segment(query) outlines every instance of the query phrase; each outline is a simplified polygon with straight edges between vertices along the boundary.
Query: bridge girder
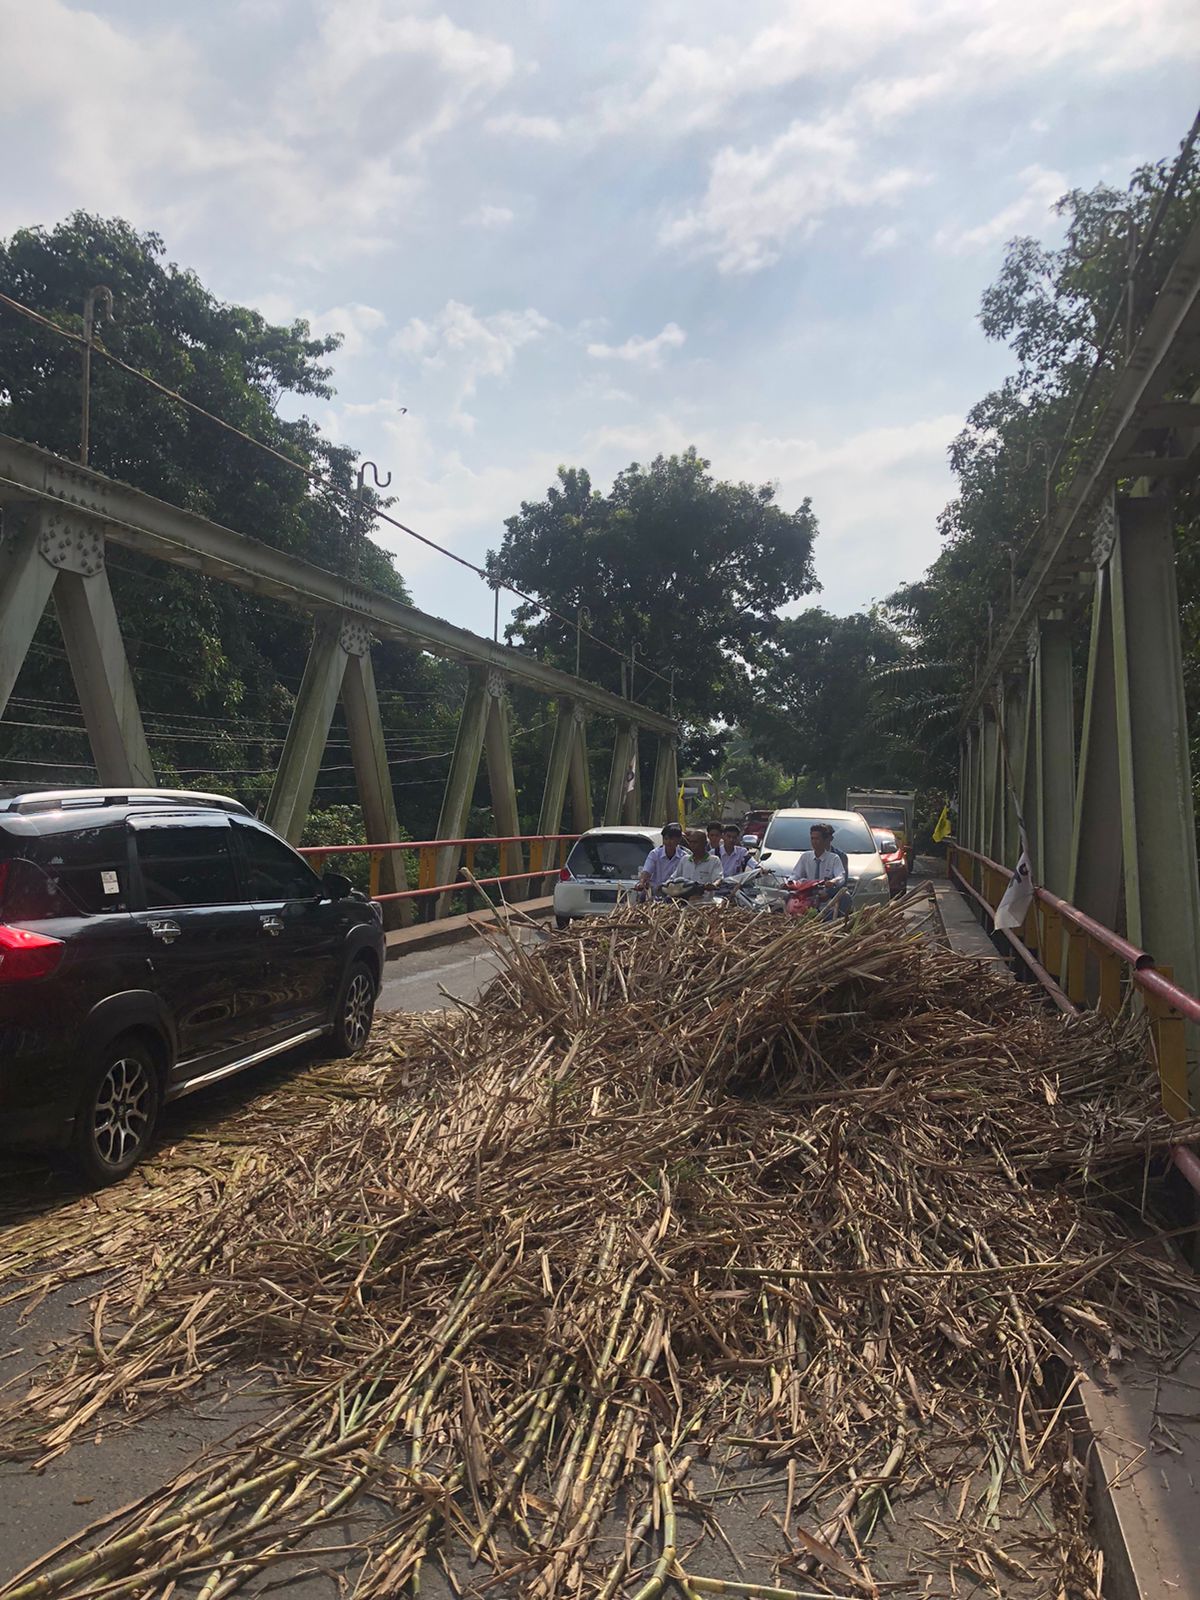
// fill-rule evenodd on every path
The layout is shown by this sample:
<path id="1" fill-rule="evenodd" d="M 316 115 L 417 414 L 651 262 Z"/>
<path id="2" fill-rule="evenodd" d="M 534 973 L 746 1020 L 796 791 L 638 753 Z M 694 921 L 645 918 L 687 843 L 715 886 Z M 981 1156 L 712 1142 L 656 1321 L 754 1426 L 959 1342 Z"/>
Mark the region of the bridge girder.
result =
<path id="1" fill-rule="evenodd" d="M 486 759 L 492 810 L 501 836 L 522 832 L 512 759 L 507 687 L 517 682 L 555 700 L 564 737 L 555 739 L 542 807 L 542 832 L 559 832 L 568 787 L 574 827 L 581 831 L 593 822 L 585 719 L 601 715 L 616 722 L 613 770 L 625 775 L 643 731 L 659 739 L 653 801 L 655 818 L 675 788 L 675 723 L 671 718 L 219 525 L 29 445 L 0 435 L 0 497 L 6 536 L 0 548 L 0 714 L 8 701 L 46 605 L 53 596 L 101 782 L 153 786 L 152 763 L 103 559 L 110 542 L 292 606 L 313 619 L 313 639 L 268 808 L 268 819 L 294 843 L 302 834 L 336 705 L 343 702 L 359 796 L 370 842 L 395 842 L 399 828 L 371 657 L 372 643 L 393 641 L 468 665 L 468 687 L 438 826 L 438 838 L 463 837 L 481 761 Z M 641 778 L 629 790 L 621 782 L 616 817 L 642 822 Z M 380 891 L 401 891 L 406 885 L 399 856 L 383 858 Z M 504 853 L 507 873 L 524 871 L 523 852 L 511 845 Z M 458 851 L 439 851 L 441 873 L 457 872 Z M 610 779 L 608 818 L 615 784 Z"/>

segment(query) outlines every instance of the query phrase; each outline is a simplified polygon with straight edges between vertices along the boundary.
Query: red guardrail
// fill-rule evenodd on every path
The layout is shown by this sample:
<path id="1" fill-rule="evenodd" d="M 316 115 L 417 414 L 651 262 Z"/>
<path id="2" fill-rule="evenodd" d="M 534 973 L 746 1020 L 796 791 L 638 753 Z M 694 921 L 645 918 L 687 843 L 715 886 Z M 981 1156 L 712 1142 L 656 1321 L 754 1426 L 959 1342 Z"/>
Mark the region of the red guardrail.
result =
<path id="1" fill-rule="evenodd" d="M 1151 955 L 1043 887 L 1037 885 L 1023 931 L 1025 940 L 1003 931 L 1032 972 L 1072 1008 L 1089 1004 L 1089 957 L 1095 963 L 1098 981 L 1094 987 L 1094 1004 L 1107 1015 L 1115 1015 L 1123 1003 L 1123 981 L 1141 993 L 1150 1018 L 1164 1111 L 1180 1121 L 1192 1115 L 1188 1084 L 1186 1024 L 1200 1024 L 1200 1000 L 1173 982 L 1170 969 L 1158 966 Z M 948 866 L 954 880 L 992 917 L 1012 873 L 985 855 L 948 840 Z M 1200 1194 L 1200 1157 L 1182 1145 L 1171 1148 L 1174 1165 Z M 982 884 L 978 887 L 958 870 L 958 857 L 979 868 Z"/>
<path id="2" fill-rule="evenodd" d="M 461 878 L 449 883 L 421 881 L 435 877 L 436 852 L 445 849 L 462 849 L 466 855 L 465 869 L 472 872 L 475 886 L 486 887 L 545 878 L 560 871 L 569 847 L 578 840 L 579 834 L 497 836 L 305 847 L 298 852 L 320 867 L 330 857 L 368 854 L 370 863 L 370 897 L 382 903 L 405 901 L 459 891 L 473 886 Z M 384 855 L 405 851 L 425 852 L 419 858 L 419 887 L 400 891 L 380 892 L 379 869 Z M 499 854 L 499 873 L 486 877 L 474 877 L 473 871 L 476 852 L 480 847 L 496 847 Z M 508 851 L 514 846 L 521 850 L 528 845 L 532 871 L 506 872 Z M 548 853 L 556 859 L 547 860 L 547 846 L 555 847 Z"/>

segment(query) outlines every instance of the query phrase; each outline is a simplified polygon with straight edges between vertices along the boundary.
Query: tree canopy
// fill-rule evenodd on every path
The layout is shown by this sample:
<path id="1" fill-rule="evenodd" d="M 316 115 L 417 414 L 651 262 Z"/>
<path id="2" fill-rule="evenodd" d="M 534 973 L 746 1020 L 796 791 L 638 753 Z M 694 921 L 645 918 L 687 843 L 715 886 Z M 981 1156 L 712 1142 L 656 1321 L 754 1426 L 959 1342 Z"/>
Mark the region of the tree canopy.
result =
<path id="1" fill-rule="evenodd" d="M 672 457 L 658 456 L 647 468 L 635 462 L 618 474 L 608 495 L 595 490 L 587 470 L 563 467 L 542 501 L 523 502 L 519 513 L 507 519 L 502 547 L 488 559 L 491 572 L 559 614 L 555 617 L 525 603 L 516 609 L 507 637 L 570 670 L 575 669 L 576 620 L 585 607 L 584 627 L 645 665 L 634 667 L 634 693 L 642 702 L 666 708 L 669 692 L 666 678 L 674 671 L 674 706 L 686 716 L 733 718 L 748 706 L 753 677 L 779 624 L 778 607 L 818 588 L 813 560 L 817 521 L 807 498 L 790 514 L 775 503 L 775 487 L 719 481 L 694 448 Z M 584 636 L 580 645 L 581 671 L 592 680 L 620 688 L 620 661 L 612 651 Z"/>

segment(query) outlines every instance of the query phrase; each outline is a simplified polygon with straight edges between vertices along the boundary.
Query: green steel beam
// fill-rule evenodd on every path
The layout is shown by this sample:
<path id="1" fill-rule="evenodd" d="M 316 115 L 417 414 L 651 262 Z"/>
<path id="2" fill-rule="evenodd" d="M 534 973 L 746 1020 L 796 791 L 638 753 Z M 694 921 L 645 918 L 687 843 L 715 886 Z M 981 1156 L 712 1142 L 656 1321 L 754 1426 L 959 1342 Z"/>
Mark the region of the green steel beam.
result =
<path id="1" fill-rule="evenodd" d="M 266 810 L 266 822 L 295 846 L 300 842 L 343 679 L 347 655 L 341 641 L 341 626 L 338 617 L 328 614 L 317 619 L 313 639 L 290 722 L 283 753 Z"/>
<path id="2" fill-rule="evenodd" d="M 587 741 L 587 723 L 582 707 L 576 707 L 574 713 L 575 734 L 571 745 L 569 785 L 571 797 L 572 828 L 579 833 L 587 831 L 593 824 L 593 805 Z"/>
<path id="3" fill-rule="evenodd" d="M 155 774 L 107 576 L 103 570 L 88 576 L 65 570 L 59 573 L 54 589 L 54 603 L 89 737 L 99 781 L 104 784 L 127 784 L 138 787 L 155 787 Z"/>
<path id="4" fill-rule="evenodd" d="M 39 549 L 40 515 L 38 508 L 19 507 L 5 512 L 5 538 L 0 543 L 0 716 L 4 712 L 53 589 L 58 573 L 42 556 Z"/>
<path id="5" fill-rule="evenodd" d="M 1126 906 L 1130 940 L 1173 969 L 1175 981 L 1192 994 L 1200 993 L 1200 895 L 1171 506 L 1165 500 L 1145 498 L 1120 501 L 1118 511 L 1119 531 L 1113 562 L 1122 594 L 1129 717 L 1127 756 L 1130 798 L 1133 851 L 1126 850 Z M 1130 853 L 1138 864 L 1136 876 L 1129 874 Z"/>
<path id="6" fill-rule="evenodd" d="M 437 839 L 467 838 L 466 831 L 480 765 L 491 704 L 487 669 L 479 664 L 468 669 L 468 683 L 436 833 Z M 461 847 L 451 846 L 437 851 L 437 883 L 454 882 L 462 856 Z M 440 896 L 439 912 L 444 909 L 449 896 Z"/>
<path id="7" fill-rule="evenodd" d="M 673 820 L 677 814 L 675 773 L 676 769 L 674 739 L 670 736 L 660 736 L 657 742 L 657 749 L 650 807 L 650 821 L 659 828 L 668 820 Z"/>
<path id="8" fill-rule="evenodd" d="M 630 765 L 636 750 L 636 730 L 632 723 L 623 720 L 616 725 L 604 816 L 605 825 L 614 825 L 629 819 L 624 816 L 626 805 L 626 789 Z M 634 794 L 636 795 L 636 768 Z"/>
<path id="9" fill-rule="evenodd" d="M 575 723 L 573 703 L 563 700 L 558 705 L 537 831 L 544 836 L 560 833 L 575 740 Z"/>
<path id="10" fill-rule="evenodd" d="M 341 693 L 357 787 L 368 843 L 387 843 L 399 841 L 400 833 L 369 642 L 364 639 L 354 641 L 357 648 L 348 653 L 341 683 Z M 387 852 L 380 858 L 379 887 L 382 893 L 402 892 L 408 887 L 404 852 Z M 411 901 L 399 901 L 384 906 L 385 924 L 390 927 L 409 925 L 412 919 Z"/>
<path id="11" fill-rule="evenodd" d="M 1074 684 L 1070 632 L 1066 622 L 1057 619 L 1040 622 L 1037 667 L 1037 704 L 1035 718 L 1036 806 L 1037 850 L 1039 881 L 1061 898 L 1068 898 L 1071 879 L 1072 829 L 1075 807 L 1075 737 Z"/>
<path id="12" fill-rule="evenodd" d="M 1117 709 L 1114 673 L 1111 591 L 1111 574 L 1106 565 L 1096 575 L 1072 837 L 1067 900 L 1109 928 L 1117 930 L 1121 906 L 1123 840 L 1117 748 Z"/>
<path id="13" fill-rule="evenodd" d="M 498 684 L 493 676 L 489 698 L 491 703 L 485 727 L 484 748 L 492 812 L 498 837 L 515 837 L 522 833 L 514 771 L 509 702 L 502 684 Z M 524 854 L 521 845 L 508 845 L 504 853 L 504 875 L 525 871 Z M 525 898 L 527 884 L 517 883 L 501 886 L 505 898 L 516 900 Z"/>
<path id="14" fill-rule="evenodd" d="M 0 505 L 35 501 L 101 528 L 110 540 L 167 562 L 200 572 L 253 593 L 266 595 L 310 612 L 330 610 L 363 621 L 377 638 L 399 641 L 433 654 L 493 669 L 548 696 L 569 698 L 600 714 L 630 720 L 657 734 L 674 731 L 674 720 L 565 673 L 518 651 L 483 638 L 281 551 L 23 442 L 0 435 Z"/>
<path id="15" fill-rule="evenodd" d="M 1020 758 L 1019 795 L 1024 822 L 1031 870 L 1035 882 L 1041 882 L 1038 850 L 1039 820 L 1037 809 L 1038 775 L 1036 724 L 1038 712 L 1038 653 L 1035 649 L 1028 657 L 1024 687 L 1024 710 Z"/>
<path id="16" fill-rule="evenodd" d="M 0 557 L 0 713 L 5 708 L 49 598 L 53 598 L 100 782 L 154 787 L 154 770 L 107 579 L 103 534 L 69 512 L 36 504 L 10 509 L 6 514 L 6 537 Z"/>

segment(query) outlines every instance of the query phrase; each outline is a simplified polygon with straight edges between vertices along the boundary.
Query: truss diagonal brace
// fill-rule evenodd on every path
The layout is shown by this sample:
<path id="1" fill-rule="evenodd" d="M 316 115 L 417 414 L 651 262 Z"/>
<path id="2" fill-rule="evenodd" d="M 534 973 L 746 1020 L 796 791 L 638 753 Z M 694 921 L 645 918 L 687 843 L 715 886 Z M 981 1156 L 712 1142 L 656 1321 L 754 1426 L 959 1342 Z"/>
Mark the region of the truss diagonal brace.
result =
<path id="1" fill-rule="evenodd" d="M 104 563 L 104 537 L 98 529 L 64 512 L 33 509 L 14 513 L 6 513 L 7 544 L 0 570 L 0 712 L 8 701 L 49 597 L 53 598 L 100 783 L 153 787 L 154 771 Z"/>

